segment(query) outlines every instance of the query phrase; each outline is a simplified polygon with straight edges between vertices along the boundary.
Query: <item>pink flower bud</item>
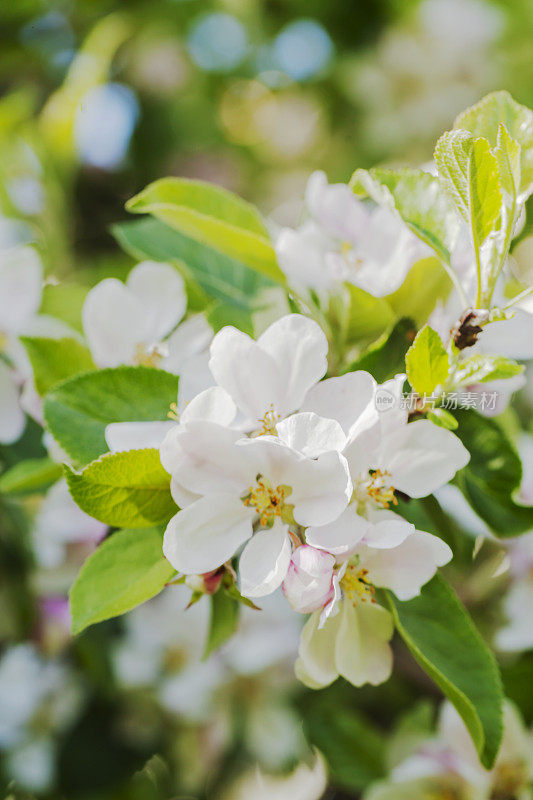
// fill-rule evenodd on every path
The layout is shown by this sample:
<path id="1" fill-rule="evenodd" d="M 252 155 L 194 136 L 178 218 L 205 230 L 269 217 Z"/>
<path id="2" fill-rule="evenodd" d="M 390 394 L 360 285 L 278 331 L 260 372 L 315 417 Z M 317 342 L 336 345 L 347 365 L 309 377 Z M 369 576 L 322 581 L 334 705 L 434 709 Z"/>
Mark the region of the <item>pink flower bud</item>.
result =
<path id="1" fill-rule="evenodd" d="M 302 545 L 294 551 L 282 589 L 289 603 L 294 610 L 300 613 L 310 613 L 321 608 L 331 599 L 333 592 L 333 579 L 335 559 L 331 554 L 308 545 Z"/>

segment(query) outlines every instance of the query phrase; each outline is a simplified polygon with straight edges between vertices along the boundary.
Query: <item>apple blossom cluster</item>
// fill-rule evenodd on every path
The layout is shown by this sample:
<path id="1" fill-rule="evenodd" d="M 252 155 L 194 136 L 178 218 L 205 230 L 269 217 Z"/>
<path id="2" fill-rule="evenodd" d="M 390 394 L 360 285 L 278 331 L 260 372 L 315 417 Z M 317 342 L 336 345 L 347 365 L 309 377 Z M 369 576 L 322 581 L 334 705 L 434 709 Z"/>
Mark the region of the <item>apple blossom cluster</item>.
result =
<path id="1" fill-rule="evenodd" d="M 238 553 L 238 586 L 243 597 L 257 600 L 281 587 L 292 609 L 310 616 L 302 633 L 297 670 L 299 678 L 313 687 L 329 685 L 340 674 L 355 685 L 383 682 L 390 675 L 392 656 L 388 642 L 393 632 L 392 616 L 376 599 L 375 588 L 389 588 L 402 601 L 416 596 L 422 587 L 453 556 L 448 544 L 394 514 L 397 494 L 420 499 L 449 481 L 467 463 L 470 456 L 456 435 L 424 419 L 408 424 L 407 413 L 397 405 L 381 413 L 376 409 L 376 392 L 383 387 L 399 399 L 406 376 L 400 374 L 380 388 L 368 372 L 359 371 L 321 381 L 327 368 L 327 339 L 318 324 L 296 313 L 275 322 L 255 341 L 237 329 L 226 326 L 212 340 L 209 366 L 216 384 L 191 400 L 160 446 L 161 462 L 171 477 L 171 492 L 181 511 L 168 523 L 163 544 L 164 555 L 178 572 L 187 575 L 210 573 L 227 567 Z"/>

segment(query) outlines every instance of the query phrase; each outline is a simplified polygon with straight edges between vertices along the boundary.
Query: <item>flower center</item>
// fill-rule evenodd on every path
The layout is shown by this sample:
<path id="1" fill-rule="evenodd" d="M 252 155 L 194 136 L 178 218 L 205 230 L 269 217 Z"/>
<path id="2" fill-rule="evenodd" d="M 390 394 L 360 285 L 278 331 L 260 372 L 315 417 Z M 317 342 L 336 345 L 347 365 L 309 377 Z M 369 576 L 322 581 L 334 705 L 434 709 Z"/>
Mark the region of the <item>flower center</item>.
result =
<path id="1" fill-rule="evenodd" d="M 513 800 L 517 797 L 520 790 L 526 787 L 527 780 L 527 770 L 526 766 L 522 761 L 515 761 L 503 763 L 495 768 L 493 787 L 490 796 L 491 800 Z"/>
<path id="2" fill-rule="evenodd" d="M 355 606 L 359 602 L 375 602 L 374 596 L 375 590 L 373 586 L 368 579 L 368 570 L 360 567 L 358 564 L 348 564 L 346 571 L 340 581 L 340 585 L 346 595 Z"/>
<path id="3" fill-rule="evenodd" d="M 284 503 L 286 495 L 290 493 L 290 488 L 283 486 L 279 486 L 273 487 L 271 483 L 261 476 L 258 476 L 256 485 L 249 488 L 249 493 L 245 498 L 243 502 L 247 506 L 253 507 L 260 516 L 260 524 L 263 526 L 272 526 L 276 516 L 281 517 L 284 509 Z"/>
<path id="4" fill-rule="evenodd" d="M 136 365 L 142 366 L 155 367 L 159 365 L 165 354 L 161 345 L 157 344 L 147 346 L 140 342 L 136 347 L 134 359 Z"/>
<path id="5" fill-rule="evenodd" d="M 397 505 L 398 501 L 395 495 L 395 489 L 388 484 L 387 478 L 390 477 L 390 473 L 386 471 L 382 471 L 378 469 L 371 472 L 369 478 L 364 485 L 365 490 L 368 496 L 377 504 L 386 509 L 389 508 L 389 504 Z"/>
<path id="6" fill-rule="evenodd" d="M 255 433 L 256 436 L 269 435 L 277 435 L 276 424 L 279 420 L 281 416 L 274 411 L 273 403 L 271 404 L 270 409 L 267 411 L 262 419 L 258 420 L 261 426 Z"/>

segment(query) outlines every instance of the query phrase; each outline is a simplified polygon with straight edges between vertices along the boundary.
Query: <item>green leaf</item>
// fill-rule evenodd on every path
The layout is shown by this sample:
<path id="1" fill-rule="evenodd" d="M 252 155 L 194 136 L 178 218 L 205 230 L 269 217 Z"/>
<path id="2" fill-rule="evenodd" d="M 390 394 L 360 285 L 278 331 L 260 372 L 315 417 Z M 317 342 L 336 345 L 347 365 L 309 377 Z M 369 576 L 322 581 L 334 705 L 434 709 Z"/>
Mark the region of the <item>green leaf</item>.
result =
<path id="1" fill-rule="evenodd" d="M 533 111 L 525 106 L 518 104 L 507 91 L 496 91 L 486 96 L 478 103 L 461 113 L 454 122 L 454 128 L 468 131 L 475 137 L 484 137 L 493 148 L 498 145 L 500 125 L 504 126 L 510 137 L 515 140 L 521 146 L 520 159 L 520 169 L 521 179 L 519 191 L 521 203 L 527 198 L 533 189 Z"/>
<path id="2" fill-rule="evenodd" d="M 43 292 L 40 313 L 42 314 L 49 315 L 61 320 L 79 333 L 83 333 L 82 319 L 81 317 L 83 304 L 88 291 L 87 287 L 77 284 L 59 283 L 61 284 L 46 284 L 43 288 Z"/>
<path id="3" fill-rule="evenodd" d="M 125 208 L 134 213 L 149 213 L 184 234 L 226 255 L 233 257 L 277 282 L 284 284 L 285 278 L 278 265 L 268 232 L 258 211 L 250 204 L 223 188 L 200 181 L 181 178 L 164 178 L 150 184 L 141 192 L 128 201 Z"/>
<path id="4" fill-rule="evenodd" d="M 472 738 L 482 764 L 489 770 L 493 765 L 502 739 L 502 715 L 503 691 L 496 661 L 463 606 L 447 583 L 437 574 L 422 590 L 420 595 L 410 601 L 400 602 L 390 592 L 385 593 L 398 631 L 416 660 L 453 704 L 462 718 Z"/>
<path id="5" fill-rule="evenodd" d="M 458 422 L 452 414 L 443 408 L 437 407 L 427 413 L 427 418 L 435 424 L 449 430 L 455 430 L 458 426 Z"/>
<path id="6" fill-rule="evenodd" d="M 122 223 L 113 227 L 113 234 L 123 249 L 137 259 L 151 259 L 175 262 L 188 280 L 188 288 L 193 283 L 203 291 L 208 298 L 218 301 L 234 324 L 250 333 L 253 333 L 252 316 L 258 305 L 258 292 L 274 285 L 270 280 L 236 260 L 192 239 L 173 229 L 156 219 L 147 218 L 138 221 Z"/>
<path id="7" fill-rule="evenodd" d="M 225 591 L 220 590 L 210 596 L 211 608 L 210 623 L 203 658 L 206 659 L 216 650 L 220 647 L 235 633 L 238 625 L 240 604 Z"/>
<path id="8" fill-rule="evenodd" d="M 486 139 L 480 138 L 474 139 L 469 132 L 462 130 L 454 130 L 446 133 L 438 140 L 435 150 L 435 159 L 439 172 L 439 179 L 445 190 L 453 201 L 458 212 L 471 228 L 476 251 L 495 228 L 501 213 L 502 197 L 498 163 Z"/>
<path id="9" fill-rule="evenodd" d="M 495 380 L 502 380 L 511 378 L 521 374 L 524 370 L 524 366 L 514 361 L 503 356 L 495 356 L 480 354 L 476 354 L 460 362 L 454 374 L 454 385 L 458 386 L 466 384 L 489 382 Z"/>
<path id="10" fill-rule="evenodd" d="M 19 462 L 3 473 L 0 477 L 0 494 L 13 495 L 36 493 L 43 491 L 57 481 L 63 474 L 62 466 L 48 458 L 37 458 Z"/>
<path id="11" fill-rule="evenodd" d="M 350 364 L 345 371 L 350 372 L 358 370 L 364 370 L 370 372 L 375 379 L 380 383 L 390 379 L 403 370 L 406 353 L 416 335 L 416 327 L 413 321 L 409 319 L 400 319 L 392 328 L 387 331 L 375 342 L 357 359 Z"/>
<path id="12" fill-rule="evenodd" d="M 457 434 L 471 455 L 469 464 L 456 475 L 455 481 L 476 512 L 496 534 L 503 538 L 525 533 L 533 527 L 533 506 L 527 506 L 517 503 L 514 498 L 520 487 L 522 476 L 522 468 L 518 453 L 497 420 L 485 417 L 472 410 L 456 410 L 455 415 L 459 423 Z"/>
<path id="13" fill-rule="evenodd" d="M 369 196 L 379 205 L 395 210 L 416 236 L 430 246 L 442 260 L 449 264 L 451 250 L 458 232 L 458 223 L 452 205 L 441 187 L 437 178 L 422 170 L 405 168 L 396 170 L 380 168 L 368 170 L 357 169 L 351 180 L 351 186 L 359 196 Z M 405 310 L 404 314 L 413 313 Z"/>
<path id="14" fill-rule="evenodd" d="M 346 287 L 349 293 L 349 301 L 347 335 L 347 342 L 355 342 L 363 340 L 372 340 L 381 335 L 395 320 L 395 315 L 386 299 L 381 297 L 375 297 L 364 290 L 351 284 L 347 284 Z"/>
<path id="15" fill-rule="evenodd" d="M 88 348 L 75 339 L 68 338 L 20 337 L 25 347 L 31 363 L 36 390 L 41 396 L 47 394 L 52 388 L 66 379 L 87 371 L 94 370 L 95 366 Z"/>
<path id="16" fill-rule="evenodd" d="M 510 136 L 505 126 L 500 124 L 498 130 L 497 146 L 492 150 L 497 161 L 500 177 L 502 191 L 504 198 L 505 204 L 514 222 L 514 218 L 516 211 L 516 205 L 521 183 L 521 148 L 519 143 Z"/>
<path id="17" fill-rule="evenodd" d="M 78 634 L 90 625 L 123 614 L 159 593 L 172 578 L 175 571 L 162 554 L 162 532 L 154 527 L 140 530 L 120 530 L 108 537 L 84 563 L 70 591 L 70 607 L 72 619 L 72 633 Z"/>
<path id="18" fill-rule="evenodd" d="M 117 368 L 101 370 L 72 378 L 56 387 L 47 395 L 44 404 L 44 415 L 47 426 L 52 435 L 73 461 L 80 464 L 85 464 L 97 458 L 108 450 L 105 438 L 105 427 L 112 422 L 166 420 L 171 403 L 176 401 L 179 377 L 161 370 L 145 367 L 124 366 Z"/>
<path id="19" fill-rule="evenodd" d="M 89 515 L 111 526 L 120 527 L 142 527 L 167 522 L 178 510 L 170 494 L 170 475 L 162 468 L 158 449 L 141 449 L 106 454 L 90 464 L 79 474 L 65 464 L 65 472 L 70 492 L 77 505 Z"/>
<path id="20" fill-rule="evenodd" d="M 431 395 L 435 388 L 446 381 L 449 369 L 449 356 L 438 333 L 427 324 L 417 335 L 405 358 L 407 376 L 411 385 L 419 395 Z"/>

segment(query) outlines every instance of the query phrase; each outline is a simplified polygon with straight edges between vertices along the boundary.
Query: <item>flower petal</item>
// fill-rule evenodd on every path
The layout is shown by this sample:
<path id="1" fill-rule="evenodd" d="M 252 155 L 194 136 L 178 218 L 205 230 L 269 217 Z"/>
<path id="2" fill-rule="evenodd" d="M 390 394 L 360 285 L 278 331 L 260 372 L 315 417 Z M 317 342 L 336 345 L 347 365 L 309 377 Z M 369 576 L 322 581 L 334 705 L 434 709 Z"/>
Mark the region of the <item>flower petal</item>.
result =
<path id="1" fill-rule="evenodd" d="M 319 629 L 320 617 L 320 612 L 318 611 L 312 614 L 302 630 L 299 649 L 299 658 L 296 665 L 297 676 L 305 683 L 313 688 L 325 687 L 333 682 L 338 676 L 334 658 L 336 638 L 340 627 L 340 614 L 329 618 L 323 627 Z"/>
<path id="2" fill-rule="evenodd" d="M 187 298 L 183 278 L 175 268 L 168 263 L 152 261 L 143 261 L 135 266 L 129 273 L 126 283 L 127 288 L 141 302 L 146 315 L 150 338 L 153 342 L 157 342 L 166 336 L 178 323 L 182 318 L 186 310 Z"/>
<path id="3" fill-rule="evenodd" d="M 162 367 L 166 370 L 180 375 L 184 363 L 190 358 L 207 350 L 213 337 L 213 331 L 203 314 L 195 314 L 179 325 L 166 340 L 168 355 L 163 359 Z"/>
<path id="4" fill-rule="evenodd" d="M 111 367 L 133 363 L 138 343 L 150 341 L 148 319 L 141 301 L 120 280 L 109 278 L 100 282 L 88 292 L 82 310 L 82 319 L 86 338 L 94 360 L 100 367 Z"/>
<path id="5" fill-rule="evenodd" d="M 187 404 L 180 417 L 180 423 L 184 424 L 193 420 L 205 420 L 214 422 L 224 426 L 230 426 L 236 416 L 237 410 L 235 404 L 227 392 L 223 389 L 219 387 L 210 387 L 199 394 Z"/>
<path id="6" fill-rule="evenodd" d="M 106 442 L 111 452 L 150 448 L 159 448 L 168 432 L 177 426 L 175 422 L 169 421 L 151 421 L 111 423 L 106 426 L 105 433 Z"/>
<path id="7" fill-rule="evenodd" d="M 352 484 L 346 459 L 339 453 L 333 451 L 321 454 L 316 460 L 306 459 L 296 463 L 292 466 L 285 482 L 292 487 L 292 493 L 289 498 L 289 502 L 294 504 L 294 518 L 300 524 L 306 526 L 313 525 L 320 526 L 331 522 L 341 515 L 348 504 L 352 493 Z"/>
<path id="8" fill-rule="evenodd" d="M 216 334 L 211 344 L 209 367 L 218 385 L 225 389 L 251 424 L 257 424 L 264 418 L 266 413 L 273 409 L 277 414 L 282 413 L 281 405 L 284 395 L 279 367 L 270 355 L 263 350 L 252 338 L 229 325 Z"/>
<path id="9" fill-rule="evenodd" d="M 389 679 L 392 669 L 392 651 L 388 643 L 393 633 L 393 623 L 391 614 L 381 606 L 368 602 L 361 602 L 355 606 L 345 599 L 338 615 L 339 621 L 339 628 L 335 643 L 335 666 L 339 673 L 354 686 L 361 686 L 366 683 L 377 685 Z"/>
<path id="10" fill-rule="evenodd" d="M 371 527 L 369 521 L 358 515 L 353 504 L 350 504 L 345 510 L 335 521 L 319 527 L 315 526 L 308 527 L 306 531 L 306 542 L 314 547 L 327 551 L 336 556 L 344 556 L 353 550 L 359 543 Z"/>
<path id="11" fill-rule="evenodd" d="M 240 590 L 245 597 L 260 597 L 272 593 L 280 586 L 286 575 L 291 556 L 291 545 L 286 525 L 277 521 L 271 529 L 264 530 L 257 533 L 250 539 L 244 549 L 239 562 Z"/>
<path id="12" fill-rule="evenodd" d="M 377 549 L 387 549 L 396 547 L 415 531 L 414 525 L 408 522 L 398 515 L 388 510 L 377 510 L 370 514 L 370 525 L 368 530 L 361 543 Z"/>
<path id="13" fill-rule="evenodd" d="M 283 389 L 283 401 L 280 408 L 273 409 L 283 416 L 292 412 L 300 407 L 308 391 L 327 372 L 327 362 L 328 344 L 326 336 L 318 324 L 312 320 L 299 314 L 290 314 L 276 321 L 260 336 L 257 343 L 260 348 L 270 356 L 277 369 L 277 375 Z"/>
<path id="14" fill-rule="evenodd" d="M 322 453 L 333 451 L 342 451 L 346 443 L 346 438 L 340 425 L 336 420 L 323 418 L 312 412 L 304 412 L 294 414 L 278 423 L 276 427 L 279 439 L 286 445 L 310 458 L 315 458 Z"/>
<path id="15" fill-rule="evenodd" d="M 387 435 L 383 443 L 379 457 L 379 463 L 373 465 L 389 472 L 391 485 L 414 498 L 424 497 L 450 481 L 458 470 L 462 468 L 468 463 L 470 455 L 457 436 L 449 431 L 426 420 L 419 420 L 399 428 Z"/>
<path id="16" fill-rule="evenodd" d="M 377 586 L 391 589 L 400 600 L 408 600 L 418 595 L 421 589 L 434 575 L 439 567 L 449 562 L 453 556 L 451 549 L 440 538 L 425 532 L 416 530 L 396 547 L 380 550 L 363 546 L 359 552 L 363 566 L 369 570 L 369 579 Z"/>
<path id="17" fill-rule="evenodd" d="M 188 574 L 200 574 L 216 569 L 235 554 L 236 550 L 252 535 L 253 513 L 232 495 L 224 493 L 216 493 L 200 499 L 183 509 L 171 519 L 165 532 L 163 543 L 163 553 L 175 570 Z"/>
<path id="18" fill-rule="evenodd" d="M 193 420 L 183 425 L 177 425 L 167 435 L 160 448 L 161 462 L 165 470 L 188 490 L 200 494 L 207 494 L 213 492 L 231 492 L 239 497 L 255 479 L 257 472 L 253 459 L 248 455 L 245 448 L 238 447 L 236 443 L 242 435 L 238 432 L 206 420 Z"/>

